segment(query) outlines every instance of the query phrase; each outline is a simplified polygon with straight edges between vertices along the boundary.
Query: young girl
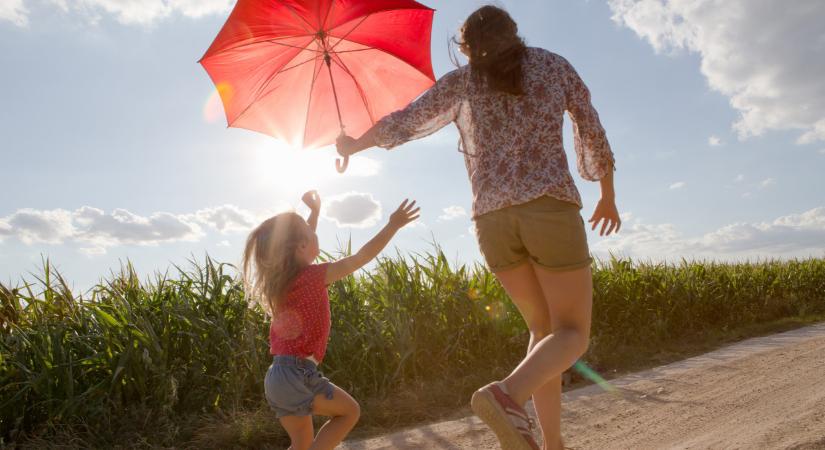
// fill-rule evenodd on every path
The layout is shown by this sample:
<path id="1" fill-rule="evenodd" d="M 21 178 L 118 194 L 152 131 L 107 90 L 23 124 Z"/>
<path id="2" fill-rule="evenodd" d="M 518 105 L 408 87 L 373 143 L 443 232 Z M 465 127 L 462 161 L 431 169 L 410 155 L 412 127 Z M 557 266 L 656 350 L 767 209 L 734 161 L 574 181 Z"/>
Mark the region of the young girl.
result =
<path id="1" fill-rule="evenodd" d="M 333 384 L 316 369 L 323 359 L 331 326 L 329 300 L 326 286 L 356 271 L 377 256 L 399 229 L 418 218 L 419 208 L 405 200 L 390 217 L 387 225 L 355 254 L 331 263 L 313 264 L 320 252 L 316 230 L 321 201 L 315 190 L 304 194 L 302 199 L 312 211 L 307 221 L 293 211 L 279 214 L 261 223 L 248 237 L 243 256 L 243 274 L 249 295 L 254 296 L 271 316 L 270 340 L 273 362 L 265 376 L 265 397 L 290 437 L 292 450 L 332 449 L 342 441 L 358 420 L 360 413 L 359 405 L 348 393 Z M 312 415 L 329 416 L 328 420 L 314 436 Z"/>

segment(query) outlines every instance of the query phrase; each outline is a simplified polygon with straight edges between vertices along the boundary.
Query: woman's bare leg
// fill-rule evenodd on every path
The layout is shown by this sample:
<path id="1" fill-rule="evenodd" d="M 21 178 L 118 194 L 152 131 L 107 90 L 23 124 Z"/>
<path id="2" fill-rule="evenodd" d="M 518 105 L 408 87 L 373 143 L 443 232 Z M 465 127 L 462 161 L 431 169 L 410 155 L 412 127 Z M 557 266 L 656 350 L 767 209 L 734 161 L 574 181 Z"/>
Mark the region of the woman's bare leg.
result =
<path id="1" fill-rule="evenodd" d="M 495 274 L 509 296 L 520 312 L 526 323 L 530 333 L 530 337 L 527 353 L 528 355 L 537 343 L 552 332 L 550 316 L 546 301 L 532 264 L 526 263 L 511 269 L 500 271 Z M 563 449 L 561 435 L 560 410 L 561 404 L 561 376 L 556 376 L 542 386 L 532 394 L 534 404 L 543 438 L 545 450 Z"/>
<path id="2" fill-rule="evenodd" d="M 553 333 L 540 340 L 529 354 L 503 382 L 510 396 L 519 404 L 523 404 L 532 394 L 572 365 L 588 349 L 592 304 L 592 279 L 590 267 L 564 272 L 555 272 L 536 266 L 535 273 L 547 303 L 552 325 Z"/>

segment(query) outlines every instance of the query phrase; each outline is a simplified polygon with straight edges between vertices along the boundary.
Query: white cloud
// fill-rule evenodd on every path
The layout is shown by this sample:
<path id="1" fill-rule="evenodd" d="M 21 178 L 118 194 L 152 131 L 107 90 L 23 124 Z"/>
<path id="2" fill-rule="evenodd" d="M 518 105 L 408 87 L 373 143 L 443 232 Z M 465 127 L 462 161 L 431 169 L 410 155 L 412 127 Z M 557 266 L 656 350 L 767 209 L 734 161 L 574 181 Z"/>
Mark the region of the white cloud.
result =
<path id="1" fill-rule="evenodd" d="M 821 154 L 825 154 L 825 148 L 823 148 L 819 150 L 820 155 Z"/>
<path id="2" fill-rule="evenodd" d="M 401 229 L 403 230 L 401 231 L 406 230 L 427 229 L 429 226 L 419 218 L 406 225 Z"/>
<path id="3" fill-rule="evenodd" d="M 711 146 L 722 146 L 722 139 L 714 135 L 711 135 L 708 139 L 708 144 Z"/>
<path id="4" fill-rule="evenodd" d="M 672 183 L 669 187 L 670 190 L 675 190 L 683 188 L 686 184 L 685 182 L 680 181 L 678 182 Z"/>
<path id="5" fill-rule="evenodd" d="M 745 177 L 744 174 L 738 174 L 734 180 L 736 182 L 740 182 L 744 181 Z"/>
<path id="6" fill-rule="evenodd" d="M 768 258 L 822 256 L 825 251 L 825 207 L 818 207 L 799 214 L 786 215 L 769 222 L 747 223 L 734 223 L 697 237 L 686 237 L 672 224 L 646 224 L 636 220 L 623 226 L 621 232 L 612 237 L 600 240 L 593 245 L 594 251 L 603 256 L 611 253 L 638 258 L 666 259 L 693 258 L 726 259 Z"/>
<path id="7" fill-rule="evenodd" d="M 231 243 L 227 240 L 222 240 L 216 245 L 219 247 L 230 247 Z"/>
<path id="8" fill-rule="evenodd" d="M 368 177 L 377 175 L 381 168 L 381 163 L 374 159 L 359 155 L 359 156 L 350 158 L 350 163 L 346 172 L 348 176 Z"/>
<path id="9" fill-rule="evenodd" d="M 163 212 L 158 212 L 145 216 L 138 215 L 124 209 L 114 209 L 110 214 L 93 207 L 85 206 L 73 211 L 63 209 L 39 210 L 29 208 L 21 209 L 5 217 L 0 218 L 0 236 L 16 237 L 25 244 L 43 243 L 56 245 L 69 242 L 81 245 L 79 252 L 91 256 L 105 253 L 108 247 L 123 245 L 155 245 L 166 242 L 187 241 L 196 241 L 205 236 L 196 218 L 199 214 L 179 215 Z M 221 223 L 216 219 L 211 222 L 205 222 L 222 231 L 230 228 L 236 224 L 227 220 Z M 238 210 L 234 207 L 224 206 L 203 211 Z M 215 215 L 206 215 L 213 220 Z M 217 224 L 222 224 L 223 228 L 218 228 Z"/>
<path id="10" fill-rule="evenodd" d="M 14 233 L 13 232 L 11 225 L 7 223 L 4 219 L 0 219 L 0 242 L 2 242 L 3 237 L 6 236 L 10 236 Z"/>
<path id="11" fill-rule="evenodd" d="M 657 52 L 682 49 L 697 53 L 701 59 L 701 70 L 711 88 L 728 97 L 732 106 L 742 114 L 733 126 L 741 139 L 760 135 L 766 131 L 795 129 L 802 132 L 797 142 L 802 144 L 825 140 L 825 59 L 825 30 L 822 26 L 825 4 L 822 0 L 797 0 L 789 3 L 772 0 L 608 0 L 615 22 L 631 29 L 640 37 L 648 41 Z"/>
<path id="12" fill-rule="evenodd" d="M 148 26 L 176 14 L 191 18 L 198 18 L 206 15 L 227 13 L 232 7 L 235 1 L 229 0 L 47 0 L 41 0 L 66 12 L 76 14 L 93 24 L 97 23 L 105 16 L 111 16 L 120 23 L 126 25 L 139 25 Z M 22 0 L 0 0 L 0 19 L 7 19 L 20 26 L 25 26 L 28 22 L 28 12 Z"/>
<path id="13" fill-rule="evenodd" d="M 379 202 L 373 198 L 371 194 L 354 192 L 344 194 L 332 197 L 326 200 L 322 213 L 323 217 L 334 222 L 339 226 L 343 226 L 357 228 L 365 228 L 375 225 L 381 218 L 381 206 Z"/>
<path id="14" fill-rule="evenodd" d="M 93 247 L 85 247 L 79 248 L 79 251 L 85 255 L 91 257 L 103 255 L 107 253 L 106 248 L 98 246 Z"/>
<path id="15" fill-rule="evenodd" d="M 39 243 L 46 243 L 53 244 L 62 242 L 67 237 L 72 236 L 75 232 L 72 222 L 72 215 L 68 210 L 58 209 L 46 211 L 24 208 L 1 220 L 6 224 L 6 234 L 15 235 L 26 244 Z"/>
<path id="16" fill-rule="evenodd" d="M 458 206 L 449 206 L 443 209 L 443 214 L 439 216 L 439 219 L 443 221 L 447 221 L 467 216 L 467 212 L 464 207 Z"/>
<path id="17" fill-rule="evenodd" d="M 219 207 L 202 209 L 196 212 L 194 216 L 195 220 L 212 228 L 217 230 L 222 233 L 247 231 L 254 227 L 257 223 L 256 217 L 250 212 L 233 205 L 224 205 Z"/>
<path id="18" fill-rule="evenodd" d="M 162 242 L 177 241 L 194 241 L 199 239 L 203 234 L 199 225 L 185 216 L 180 216 L 164 212 L 154 213 L 147 217 L 136 215 L 124 209 L 115 209 L 110 215 L 97 208 L 85 206 L 73 212 L 74 223 L 77 228 L 73 236 L 76 241 L 93 243 L 100 247 L 128 244 L 147 245 L 154 245 Z"/>
<path id="19" fill-rule="evenodd" d="M 21 27 L 28 25 L 28 12 L 23 3 L 23 0 L 0 0 L 0 20 L 4 20 L 9 21 L 14 24 Z"/>
<path id="20" fill-rule="evenodd" d="M 776 182 L 774 178 L 769 177 L 765 179 L 760 182 L 760 186 L 763 188 L 767 188 L 776 184 Z"/>

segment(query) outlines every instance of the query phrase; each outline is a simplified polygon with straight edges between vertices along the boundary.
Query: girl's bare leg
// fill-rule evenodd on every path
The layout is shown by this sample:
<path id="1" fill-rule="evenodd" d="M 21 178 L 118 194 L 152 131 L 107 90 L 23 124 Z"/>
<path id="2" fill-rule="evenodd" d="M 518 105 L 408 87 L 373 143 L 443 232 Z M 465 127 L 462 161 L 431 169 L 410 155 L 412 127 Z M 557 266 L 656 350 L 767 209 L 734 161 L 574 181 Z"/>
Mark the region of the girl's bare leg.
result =
<path id="1" fill-rule="evenodd" d="M 311 446 L 313 442 L 314 429 L 312 420 L 312 416 L 285 416 L 278 419 L 287 432 L 291 440 L 290 450 L 308 450 Z"/>
<path id="2" fill-rule="evenodd" d="M 357 422 L 360 416 L 360 406 L 348 393 L 334 385 L 334 392 L 332 400 L 328 399 L 322 394 L 315 396 L 312 414 L 331 417 L 319 430 L 310 449 L 315 450 L 331 450 L 341 443 Z"/>
<path id="3" fill-rule="evenodd" d="M 541 339 L 527 356 L 519 365 L 503 382 L 508 392 L 515 402 L 523 404 L 531 395 L 571 366 L 588 349 L 592 304 L 592 279 L 590 267 L 564 272 L 555 272 L 536 266 L 535 272 L 549 309 L 553 333 Z"/>
<path id="4" fill-rule="evenodd" d="M 530 338 L 527 352 L 528 356 L 539 341 L 550 334 L 552 329 L 548 306 L 534 269 L 532 263 L 525 263 L 514 268 L 497 272 L 496 276 L 520 312 L 528 327 L 530 334 Z M 532 394 L 533 401 L 542 435 L 545 450 L 551 450 L 562 449 L 560 412 L 561 406 L 561 376 L 556 376 L 543 385 Z"/>

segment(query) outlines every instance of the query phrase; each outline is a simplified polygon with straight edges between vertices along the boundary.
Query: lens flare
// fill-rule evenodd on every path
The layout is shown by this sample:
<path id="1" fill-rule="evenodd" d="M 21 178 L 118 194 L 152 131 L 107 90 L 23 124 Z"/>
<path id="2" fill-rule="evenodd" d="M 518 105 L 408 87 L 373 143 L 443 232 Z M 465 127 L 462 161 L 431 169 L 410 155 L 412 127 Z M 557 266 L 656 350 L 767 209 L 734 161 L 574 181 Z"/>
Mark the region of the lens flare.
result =
<path id="1" fill-rule="evenodd" d="M 611 393 L 618 393 L 617 389 L 595 371 L 584 363 L 583 361 L 577 361 L 572 367 L 579 372 L 582 376 L 588 379 L 596 384 L 604 390 Z"/>
<path id="2" fill-rule="evenodd" d="M 231 86 L 227 83 L 218 83 L 215 90 L 210 94 L 203 108 L 203 118 L 208 123 L 214 123 L 219 122 L 224 116 L 223 104 L 231 101 L 234 92 Z"/>

